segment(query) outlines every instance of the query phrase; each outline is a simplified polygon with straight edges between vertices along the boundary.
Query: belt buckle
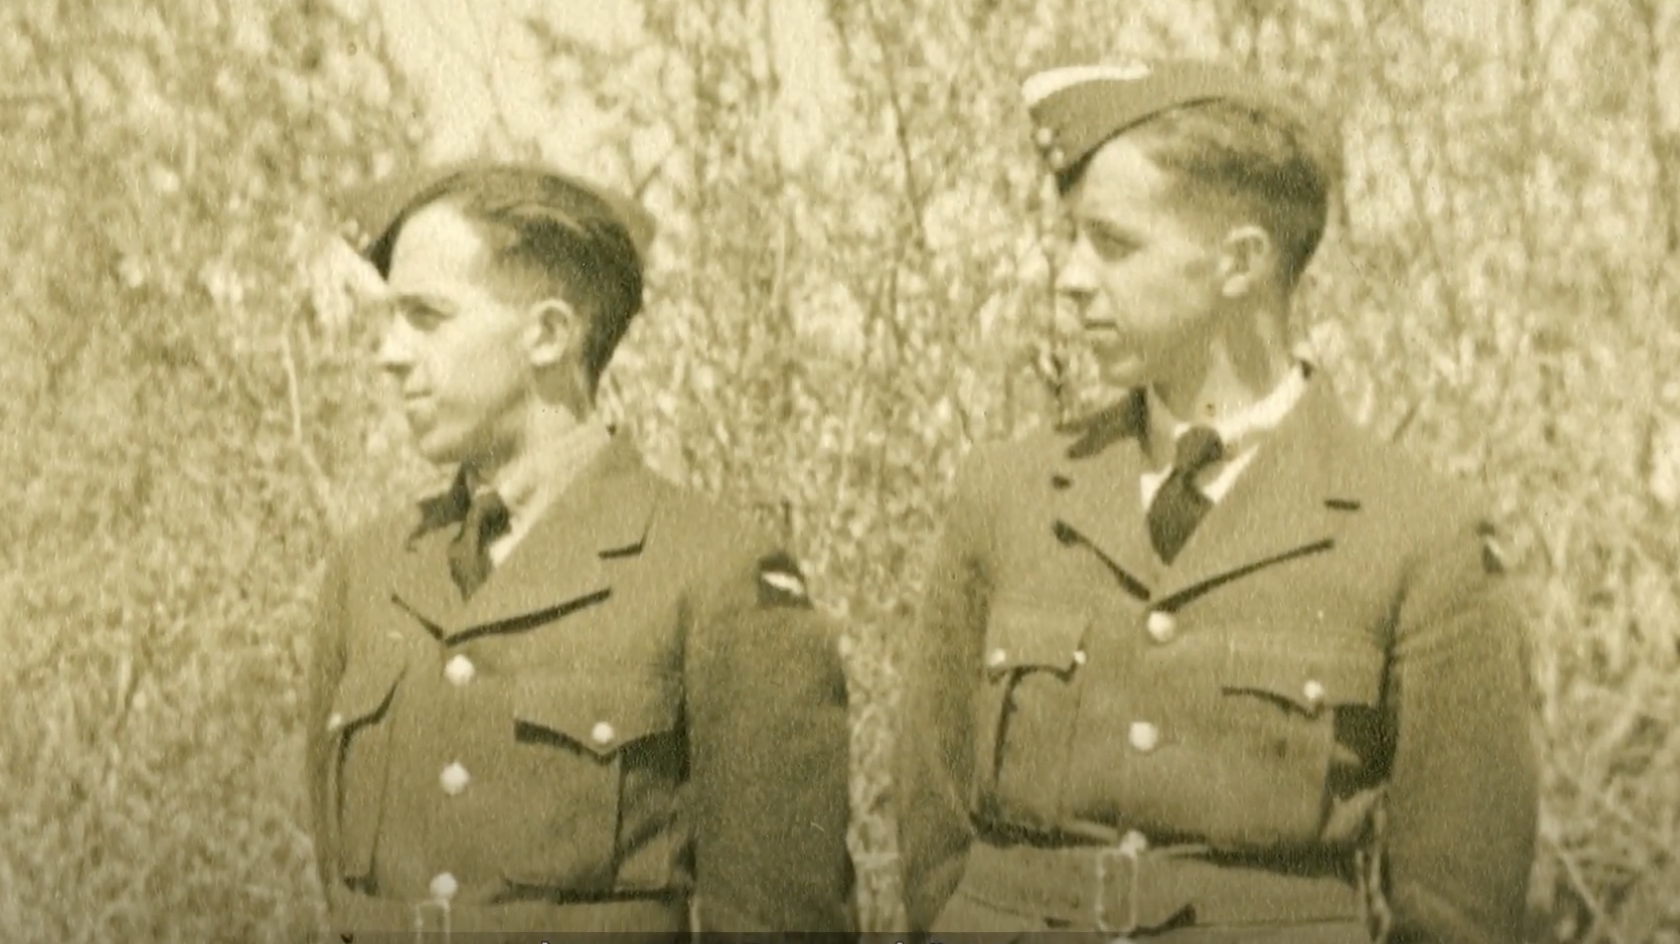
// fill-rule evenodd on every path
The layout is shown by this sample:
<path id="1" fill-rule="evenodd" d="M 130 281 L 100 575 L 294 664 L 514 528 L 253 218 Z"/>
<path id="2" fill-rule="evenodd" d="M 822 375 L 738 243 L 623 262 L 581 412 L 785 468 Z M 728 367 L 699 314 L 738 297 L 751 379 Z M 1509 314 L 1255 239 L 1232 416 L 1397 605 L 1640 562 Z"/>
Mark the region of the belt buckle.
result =
<path id="1" fill-rule="evenodd" d="M 1096 853 L 1094 913 L 1094 922 L 1096 931 L 1117 936 L 1109 939 L 1109 944 L 1131 944 L 1130 934 L 1138 928 L 1138 871 L 1140 867 L 1140 853 L 1149 845 L 1144 836 L 1135 830 L 1127 833 L 1118 845 L 1099 848 Z M 1112 924 L 1107 910 L 1109 879 L 1115 868 L 1125 868 L 1125 913 L 1122 924 Z"/>
<path id="2" fill-rule="evenodd" d="M 449 900 L 441 898 L 433 898 L 415 902 L 410 907 L 414 941 L 418 944 L 434 944 L 451 941 L 451 916 Z M 435 932 L 440 936 L 432 936 Z"/>

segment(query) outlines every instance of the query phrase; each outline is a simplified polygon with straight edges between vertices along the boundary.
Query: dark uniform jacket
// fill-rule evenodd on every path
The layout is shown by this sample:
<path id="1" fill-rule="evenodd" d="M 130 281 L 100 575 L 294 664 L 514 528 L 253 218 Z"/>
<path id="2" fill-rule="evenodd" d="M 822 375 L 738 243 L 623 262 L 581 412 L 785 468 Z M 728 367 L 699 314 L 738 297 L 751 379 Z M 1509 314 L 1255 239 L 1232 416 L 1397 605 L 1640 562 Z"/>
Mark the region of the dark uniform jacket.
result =
<path id="1" fill-rule="evenodd" d="M 1366 941 L 1386 925 L 1393 941 L 1518 942 L 1537 821 L 1537 767 L 1531 739 L 1523 633 L 1482 520 L 1460 485 L 1436 476 L 1354 428 L 1318 378 L 1169 567 L 1152 552 L 1138 494 L 1148 409 L 1142 394 L 1074 428 L 979 450 L 959 476 L 918 632 L 909 645 L 899 778 L 900 837 L 911 923 L 919 930 L 1022 931 L 1062 927 L 1163 933 L 1162 940 Z M 1379 815 L 1385 822 L 1386 860 L 1361 852 Z"/>
<path id="2" fill-rule="evenodd" d="M 691 901 L 706 931 L 843 930 L 850 928 L 845 684 L 830 630 L 810 607 L 791 560 L 740 521 L 654 476 L 620 435 L 595 457 L 474 595 L 464 602 L 451 579 L 445 553 L 468 499 L 464 486 L 354 534 L 328 568 L 308 705 L 308 772 L 320 869 L 335 930 L 498 932 L 642 931 L 665 937 L 688 930 Z"/>

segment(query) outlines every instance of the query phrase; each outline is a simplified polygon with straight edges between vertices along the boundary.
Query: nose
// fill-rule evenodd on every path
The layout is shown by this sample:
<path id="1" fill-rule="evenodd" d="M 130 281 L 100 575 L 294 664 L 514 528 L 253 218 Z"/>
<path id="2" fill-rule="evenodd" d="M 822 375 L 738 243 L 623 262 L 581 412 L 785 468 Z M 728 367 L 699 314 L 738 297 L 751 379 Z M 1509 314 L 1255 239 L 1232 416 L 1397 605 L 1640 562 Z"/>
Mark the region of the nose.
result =
<path id="1" fill-rule="evenodd" d="M 1097 290 L 1092 257 L 1093 252 L 1087 239 L 1081 234 L 1074 239 L 1068 249 L 1065 259 L 1056 274 L 1056 290 L 1058 295 L 1078 311 L 1083 311 L 1089 304 Z"/>
<path id="2" fill-rule="evenodd" d="M 387 372 L 399 377 L 405 375 L 413 366 L 413 341 L 414 329 L 400 313 L 389 315 L 376 355 L 377 364 Z"/>

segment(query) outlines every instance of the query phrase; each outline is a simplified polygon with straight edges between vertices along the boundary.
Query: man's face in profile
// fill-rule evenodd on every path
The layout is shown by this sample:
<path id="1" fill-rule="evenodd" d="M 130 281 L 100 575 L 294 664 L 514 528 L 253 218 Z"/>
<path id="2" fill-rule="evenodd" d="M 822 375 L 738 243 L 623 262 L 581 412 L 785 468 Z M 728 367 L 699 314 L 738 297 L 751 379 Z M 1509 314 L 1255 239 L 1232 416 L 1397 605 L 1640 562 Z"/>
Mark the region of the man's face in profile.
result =
<path id="1" fill-rule="evenodd" d="M 473 223 L 451 205 L 433 204 L 408 219 L 394 245 L 387 280 L 391 315 L 379 352 L 380 365 L 395 379 L 419 453 L 436 464 L 468 463 L 507 455 L 519 442 L 523 405 L 530 389 L 528 349 L 535 321 L 529 306 L 506 301 L 491 273 L 484 239 Z"/>

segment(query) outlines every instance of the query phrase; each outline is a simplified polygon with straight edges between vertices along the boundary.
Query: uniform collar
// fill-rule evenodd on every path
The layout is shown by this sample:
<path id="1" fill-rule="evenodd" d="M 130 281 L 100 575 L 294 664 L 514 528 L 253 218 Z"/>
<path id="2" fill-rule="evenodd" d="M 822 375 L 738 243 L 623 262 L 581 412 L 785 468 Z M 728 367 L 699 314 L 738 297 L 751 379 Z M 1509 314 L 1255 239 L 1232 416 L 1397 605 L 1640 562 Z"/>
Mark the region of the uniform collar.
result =
<path id="1" fill-rule="evenodd" d="M 442 639 L 533 615 L 578 606 L 609 591 L 614 575 L 607 562 L 634 552 L 644 544 L 661 492 L 661 480 L 648 470 L 625 434 L 611 435 L 583 466 L 570 472 L 566 486 L 551 490 L 549 504 L 540 511 L 527 502 L 522 507 L 530 518 L 518 551 L 501 562 L 476 594 L 464 601 L 448 576 L 447 553 L 453 532 L 445 515 L 454 510 L 453 522 L 459 522 L 471 495 L 464 474 L 458 474 L 451 490 L 422 503 L 422 517 L 430 520 L 408 540 L 390 568 L 392 594 Z"/>
<path id="2" fill-rule="evenodd" d="M 1258 401 L 1206 424 L 1220 435 L 1227 456 L 1236 456 L 1277 428 L 1296 406 L 1307 390 L 1309 366 L 1299 361 L 1273 389 Z M 1170 458 L 1174 453 L 1174 444 L 1193 424 L 1174 415 L 1151 386 L 1146 390 L 1147 414 L 1145 432 L 1151 456 Z"/>
<path id="3" fill-rule="evenodd" d="M 510 528 L 522 529 L 542 515 L 612 439 L 612 430 L 592 417 L 540 447 L 499 483 L 484 483 L 465 466 L 458 469 L 448 490 L 420 500 L 418 527 L 408 536 L 411 541 L 433 530 L 458 523 L 463 519 L 474 495 L 482 488 L 494 487 L 507 509 Z"/>
<path id="4" fill-rule="evenodd" d="M 548 441 L 534 444 L 529 453 L 494 483 L 480 482 L 469 472 L 464 472 L 468 494 L 473 494 L 483 488 L 493 487 L 506 505 L 511 526 L 519 530 L 538 518 L 572 483 L 577 476 L 611 439 L 611 433 L 604 424 L 592 417 L 582 421 L 562 435 Z"/>

